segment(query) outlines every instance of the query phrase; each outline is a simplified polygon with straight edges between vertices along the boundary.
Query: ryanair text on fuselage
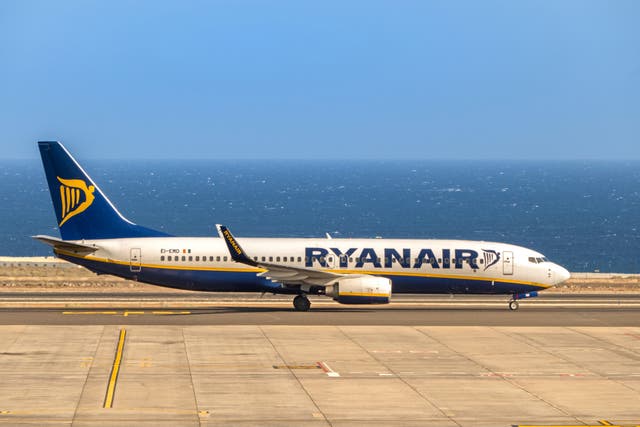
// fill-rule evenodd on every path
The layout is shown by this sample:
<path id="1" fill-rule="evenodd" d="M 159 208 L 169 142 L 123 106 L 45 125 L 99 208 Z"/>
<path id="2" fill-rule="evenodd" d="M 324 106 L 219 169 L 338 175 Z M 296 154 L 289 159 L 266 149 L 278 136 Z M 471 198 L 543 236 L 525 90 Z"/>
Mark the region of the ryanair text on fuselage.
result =
<path id="1" fill-rule="evenodd" d="M 479 269 L 478 263 L 479 255 L 477 251 L 470 249 L 442 249 L 437 256 L 433 250 L 428 248 L 422 248 L 414 258 L 410 248 L 403 248 L 401 253 L 394 248 L 384 248 L 382 257 L 374 248 L 353 248 L 343 251 L 337 248 L 306 247 L 305 252 L 305 267 L 311 267 L 318 266 L 327 268 L 331 267 L 327 261 L 331 252 L 337 258 L 339 267 L 346 268 L 354 261 L 353 267 L 362 268 L 370 266 L 375 268 L 391 268 L 396 264 L 404 268 L 420 269 L 424 263 L 434 269 L 448 269 L 453 268 L 461 270 L 466 263 L 471 269 Z M 500 259 L 499 252 L 483 249 L 484 255 L 482 261 L 485 270 L 498 263 Z M 485 265 L 485 260 L 489 261 Z"/>

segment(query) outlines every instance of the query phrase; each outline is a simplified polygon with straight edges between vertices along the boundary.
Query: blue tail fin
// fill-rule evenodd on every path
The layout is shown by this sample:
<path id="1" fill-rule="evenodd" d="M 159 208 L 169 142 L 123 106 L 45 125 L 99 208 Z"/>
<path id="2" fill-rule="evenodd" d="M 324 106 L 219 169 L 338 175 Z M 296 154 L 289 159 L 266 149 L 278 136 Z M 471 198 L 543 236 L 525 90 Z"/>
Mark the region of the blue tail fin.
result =
<path id="1" fill-rule="evenodd" d="M 67 240 L 98 239 L 137 237 L 152 237 L 167 236 L 167 234 L 136 225 L 123 217 L 92 180 L 64 147 L 60 142 L 38 142 L 39 147 L 62 239 Z"/>

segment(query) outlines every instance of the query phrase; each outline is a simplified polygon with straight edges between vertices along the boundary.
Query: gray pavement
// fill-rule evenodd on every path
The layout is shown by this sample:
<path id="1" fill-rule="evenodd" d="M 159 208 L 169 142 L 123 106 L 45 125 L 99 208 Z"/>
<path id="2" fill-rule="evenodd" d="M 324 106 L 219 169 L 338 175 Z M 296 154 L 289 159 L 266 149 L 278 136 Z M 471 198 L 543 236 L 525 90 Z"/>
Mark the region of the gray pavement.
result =
<path id="1" fill-rule="evenodd" d="M 337 305 L 333 306 L 315 307 L 309 312 L 294 312 L 288 304 L 221 306 L 207 308 L 187 306 L 173 309 L 145 307 L 119 307 L 50 309 L 34 308 L 0 308 L 0 325 L 174 325 L 178 326 L 199 325 L 296 325 L 353 326 L 357 325 L 380 326 L 524 326 L 554 327 L 575 326 L 640 326 L 640 309 L 628 308 L 588 308 L 565 306 L 553 308 L 537 308 L 521 307 L 516 313 L 504 308 L 486 308 L 482 307 L 450 308 L 422 306 L 347 307 Z"/>

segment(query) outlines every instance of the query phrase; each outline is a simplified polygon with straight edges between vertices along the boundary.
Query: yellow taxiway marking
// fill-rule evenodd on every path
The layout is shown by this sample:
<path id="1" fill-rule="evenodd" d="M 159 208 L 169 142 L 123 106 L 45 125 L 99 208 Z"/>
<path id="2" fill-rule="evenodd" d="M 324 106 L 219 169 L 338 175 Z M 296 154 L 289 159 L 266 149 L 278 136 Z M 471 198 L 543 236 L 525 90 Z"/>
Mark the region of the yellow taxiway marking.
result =
<path id="1" fill-rule="evenodd" d="M 112 408 L 113 401 L 115 390 L 116 383 L 121 363 L 124 346 L 126 335 L 126 330 L 121 328 L 120 332 L 119 339 L 112 369 L 104 403 L 104 408 Z"/>
<path id="2" fill-rule="evenodd" d="M 121 315 L 127 317 L 130 315 L 143 315 L 147 314 L 156 315 L 187 315 L 192 313 L 189 311 L 121 311 L 123 312 L 115 311 L 63 311 L 62 314 L 65 315 Z"/>
<path id="3" fill-rule="evenodd" d="M 140 315 L 144 315 L 144 311 L 124 311 L 123 316 L 126 317 L 130 315 L 136 314 Z"/>

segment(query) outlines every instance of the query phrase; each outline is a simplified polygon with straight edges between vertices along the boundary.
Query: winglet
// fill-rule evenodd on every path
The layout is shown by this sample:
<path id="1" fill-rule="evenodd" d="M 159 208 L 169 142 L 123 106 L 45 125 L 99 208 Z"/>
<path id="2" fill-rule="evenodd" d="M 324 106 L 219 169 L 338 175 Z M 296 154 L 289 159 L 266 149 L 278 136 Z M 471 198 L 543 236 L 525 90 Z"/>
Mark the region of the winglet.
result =
<path id="1" fill-rule="evenodd" d="M 228 229 L 228 228 L 220 224 L 216 224 L 219 236 L 224 239 L 232 259 L 237 262 L 253 266 L 259 265 L 253 260 L 247 256 L 245 252 Z"/>

